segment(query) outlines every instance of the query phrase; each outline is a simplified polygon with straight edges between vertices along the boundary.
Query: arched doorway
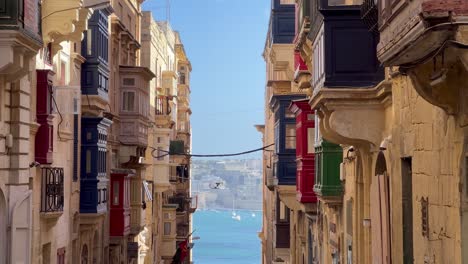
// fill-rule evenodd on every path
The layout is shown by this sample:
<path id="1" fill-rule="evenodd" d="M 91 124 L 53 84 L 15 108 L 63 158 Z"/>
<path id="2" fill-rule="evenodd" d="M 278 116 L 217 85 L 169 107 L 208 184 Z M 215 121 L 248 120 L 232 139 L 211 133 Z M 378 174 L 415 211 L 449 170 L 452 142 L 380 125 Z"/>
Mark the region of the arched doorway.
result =
<path id="1" fill-rule="evenodd" d="M 5 197 L 3 192 L 1 188 L 0 190 L 0 263 L 6 263 L 6 241 L 6 237 L 7 217 L 7 206 Z"/>
<path id="2" fill-rule="evenodd" d="M 88 264 L 88 258 L 89 254 L 88 252 L 88 248 L 86 244 L 84 244 L 82 248 L 81 257 L 81 264 Z"/>
<path id="3" fill-rule="evenodd" d="M 387 172 L 386 161 L 384 154 L 379 151 L 375 168 L 375 173 L 371 183 L 370 190 L 371 213 L 372 243 L 372 255 L 373 263 L 378 263 L 387 264 L 391 263 L 391 248 L 390 209 L 390 195 L 389 176 Z"/>

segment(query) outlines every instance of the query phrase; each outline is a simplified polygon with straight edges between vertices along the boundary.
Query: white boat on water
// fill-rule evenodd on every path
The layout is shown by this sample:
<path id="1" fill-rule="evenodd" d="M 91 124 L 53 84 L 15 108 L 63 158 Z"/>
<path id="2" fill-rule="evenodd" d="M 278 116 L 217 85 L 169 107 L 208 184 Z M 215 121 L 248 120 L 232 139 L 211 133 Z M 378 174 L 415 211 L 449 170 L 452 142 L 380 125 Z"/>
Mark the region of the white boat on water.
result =
<path id="1" fill-rule="evenodd" d="M 241 221 L 241 216 L 239 215 L 235 215 L 237 216 L 232 216 L 233 219 L 239 221 Z"/>

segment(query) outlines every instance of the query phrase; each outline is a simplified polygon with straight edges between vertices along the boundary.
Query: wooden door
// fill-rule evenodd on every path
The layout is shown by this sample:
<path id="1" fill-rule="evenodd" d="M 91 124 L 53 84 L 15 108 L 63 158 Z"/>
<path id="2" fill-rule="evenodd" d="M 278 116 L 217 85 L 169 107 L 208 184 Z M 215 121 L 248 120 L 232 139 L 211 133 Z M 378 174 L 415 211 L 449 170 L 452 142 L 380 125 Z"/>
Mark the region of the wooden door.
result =
<path id="1" fill-rule="evenodd" d="M 389 186 L 387 173 L 386 172 L 382 174 L 374 176 L 371 186 L 370 198 L 371 200 L 371 214 L 372 248 L 372 258 L 374 264 L 391 264 L 390 227 L 390 215 L 389 192 Z"/>

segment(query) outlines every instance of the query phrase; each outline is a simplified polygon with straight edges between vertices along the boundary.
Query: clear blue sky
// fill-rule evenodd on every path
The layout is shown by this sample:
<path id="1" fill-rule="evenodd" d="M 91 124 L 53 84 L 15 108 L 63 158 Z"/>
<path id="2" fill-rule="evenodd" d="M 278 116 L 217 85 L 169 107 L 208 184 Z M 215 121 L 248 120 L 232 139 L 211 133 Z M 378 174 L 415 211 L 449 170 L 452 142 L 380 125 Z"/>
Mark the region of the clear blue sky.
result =
<path id="1" fill-rule="evenodd" d="M 244 151 L 261 147 L 261 134 L 254 129 L 254 124 L 264 124 L 264 109 L 265 66 L 262 56 L 268 24 L 270 0 L 170 0 L 170 21 L 173 29 L 179 31 L 187 53 L 191 61 L 193 70 L 191 77 L 191 102 L 192 114 L 191 121 L 193 132 L 193 153 L 197 154 L 228 153 Z M 155 20 L 166 20 L 166 0 L 146 0 L 143 6 L 143 10 L 152 10 Z M 260 151 L 255 154 L 243 157 L 261 157 Z"/>

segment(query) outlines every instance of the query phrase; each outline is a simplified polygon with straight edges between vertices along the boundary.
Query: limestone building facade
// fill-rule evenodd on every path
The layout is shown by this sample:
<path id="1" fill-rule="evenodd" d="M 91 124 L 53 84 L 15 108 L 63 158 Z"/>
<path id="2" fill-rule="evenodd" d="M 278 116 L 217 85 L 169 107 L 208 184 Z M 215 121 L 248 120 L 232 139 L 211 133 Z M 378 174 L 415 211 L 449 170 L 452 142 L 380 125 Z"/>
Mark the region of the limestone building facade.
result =
<path id="1" fill-rule="evenodd" d="M 149 16 L 142 13 L 142 1 L 130 0 L 23 0 L 6 2 L 0 20 L 0 97 L 2 101 L 0 108 L 0 263 L 163 263 L 160 248 L 163 231 L 162 192 L 170 189 L 170 170 L 164 173 L 153 171 L 158 159 L 153 158 L 155 150 L 165 151 L 167 164 L 174 154 L 170 152 L 170 141 L 177 138 L 176 126 L 171 130 L 157 126 L 157 96 L 163 94 L 161 69 L 142 60 L 142 54 L 149 54 L 150 46 L 142 46 L 142 20 Z M 176 51 L 183 46 L 177 33 L 173 32 L 167 23 L 164 35 L 172 34 L 172 39 L 163 45 L 171 54 L 163 69 L 172 71 L 174 94 L 178 88 L 178 62 L 187 67 L 186 79 L 191 68 L 186 55 L 176 55 Z M 171 259 L 177 247 L 174 234 L 174 245 L 166 254 L 166 259 Z M 180 99 L 185 104 L 181 111 L 190 112 L 187 96 Z M 188 147 L 182 155 L 190 153 L 190 141 L 186 141 Z M 178 205 L 168 204 L 174 208 L 174 219 Z M 178 117 L 176 111 L 173 117 L 175 125 Z M 189 122 L 185 115 L 180 122 Z M 164 140 L 152 135 L 164 135 Z M 165 61 L 168 56 L 159 54 Z M 177 232 L 174 220 L 173 233 Z M 174 99 L 174 110 L 178 99 Z"/>
<path id="2" fill-rule="evenodd" d="M 466 25 L 464 18 L 468 10 L 464 1 L 438 1 L 424 0 L 408 3 L 404 1 L 299 1 L 295 2 L 296 26 L 295 52 L 290 52 L 289 57 L 300 59 L 294 77 L 295 84 L 307 95 L 307 99 L 294 101 L 291 107 L 300 118 L 301 102 L 309 102 L 305 109 L 315 114 L 315 132 L 308 137 L 314 140 L 314 173 L 309 176 L 314 178 L 313 191 L 318 199 L 315 210 L 306 214 L 308 235 L 299 227 L 304 218 L 289 205 L 291 211 L 289 259 L 282 259 L 291 263 L 465 263 L 467 258 L 466 205 L 466 142 L 464 89 L 466 65 Z M 263 263 L 274 261 L 274 243 L 279 241 L 278 233 L 268 232 L 274 222 L 275 206 L 269 201 L 271 194 L 266 192 L 264 200 Z M 270 120 L 266 118 L 265 125 L 257 128 L 264 130 L 264 144 L 274 134 Z M 297 119 L 296 143 L 306 138 L 299 133 L 304 121 Z M 269 153 L 264 153 L 265 180 L 268 179 Z M 301 196 L 302 175 L 298 172 L 296 181 L 299 200 Z"/>

